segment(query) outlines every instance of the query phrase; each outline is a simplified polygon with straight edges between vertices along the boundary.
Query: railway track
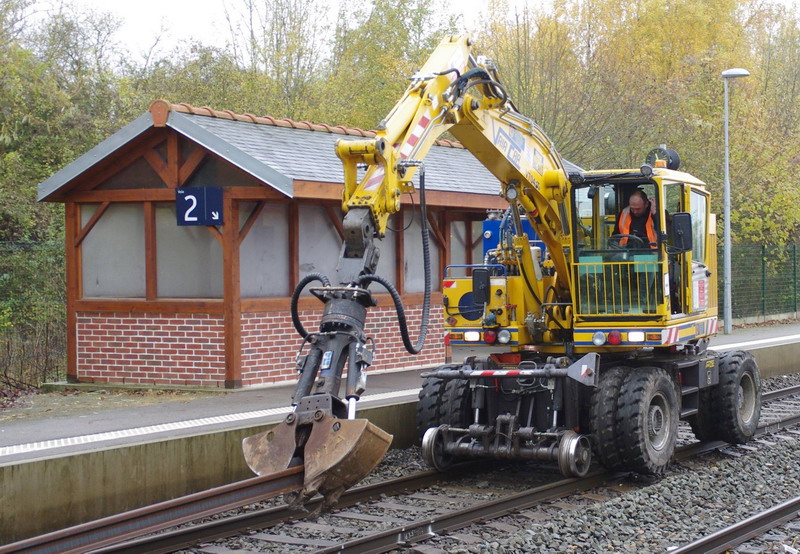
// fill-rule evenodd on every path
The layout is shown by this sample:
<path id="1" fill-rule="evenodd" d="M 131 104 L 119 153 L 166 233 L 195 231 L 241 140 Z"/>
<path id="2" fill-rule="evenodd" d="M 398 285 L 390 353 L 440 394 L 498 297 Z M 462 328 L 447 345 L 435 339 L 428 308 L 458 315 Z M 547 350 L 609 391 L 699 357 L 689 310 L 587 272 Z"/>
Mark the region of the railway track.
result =
<path id="1" fill-rule="evenodd" d="M 296 508 L 282 505 L 204 522 L 136 539 L 131 538 L 159 531 L 218 512 L 297 490 L 302 482 L 302 468 L 295 468 L 272 478 L 256 478 L 122 514 L 0 548 L 0 552 L 32 551 L 37 552 L 102 551 L 129 552 L 167 552 L 233 535 L 243 535 L 241 547 L 280 552 L 290 546 L 296 551 L 351 552 L 381 552 L 409 545 L 483 521 L 496 532 L 504 530 L 504 524 L 490 521 L 515 511 L 535 520 L 537 512 L 529 509 L 544 502 L 569 497 L 572 503 L 598 501 L 616 488 L 604 485 L 625 475 L 602 471 L 593 472 L 581 479 L 563 479 L 553 471 L 542 470 L 533 475 L 526 466 L 508 466 L 499 471 L 484 463 L 477 462 L 464 465 L 447 474 L 427 472 L 353 489 L 344 495 L 335 510 L 315 518 Z M 757 436 L 800 423 L 800 385 L 763 394 L 762 421 Z M 681 447 L 676 455 L 678 461 L 713 450 L 731 448 L 723 442 L 691 444 Z M 531 487 L 518 493 L 521 481 Z M 214 547 L 201 547 L 200 551 L 215 552 Z M 316 502 L 306 507 L 313 511 L 319 506 Z M 683 435 L 681 442 L 691 442 L 691 437 Z M 602 494 L 587 492 L 602 487 Z M 468 543 L 471 537 L 464 535 L 461 540 Z"/>

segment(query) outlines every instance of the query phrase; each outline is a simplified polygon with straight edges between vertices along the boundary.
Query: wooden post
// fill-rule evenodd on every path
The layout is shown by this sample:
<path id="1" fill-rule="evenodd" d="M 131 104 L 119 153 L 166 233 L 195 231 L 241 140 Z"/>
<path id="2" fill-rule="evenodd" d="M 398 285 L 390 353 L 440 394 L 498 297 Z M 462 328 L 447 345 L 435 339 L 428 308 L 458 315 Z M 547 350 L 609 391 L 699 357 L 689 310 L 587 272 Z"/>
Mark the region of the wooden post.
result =
<path id="1" fill-rule="evenodd" d="M 240 388 L 242 384 L 241 353 L 241 298 L 240 275 L 239 230 L 239 202 L 232 199 L 227 190 L 224 192 L 223 209 L 225 221 L 222 227 L 223 265 L 223 290 L 225 341 L 225 388 Z"/>
<path id="2" fill-rule="evenodd" d="M 80 286 L 78 275 L 78 269 L 79 257 L 76 242 L 77 236 L 80 231 L 79 209 L 77 204 L 73 202 L 67 202 L 65 206 L 65 239 L 66 261 L 66 280 L 67 284 L 66 297 L 67 355 L 67 383 L 78 383 L 77 362 L 77 326 L 76 301 L 79 296 Z"/>

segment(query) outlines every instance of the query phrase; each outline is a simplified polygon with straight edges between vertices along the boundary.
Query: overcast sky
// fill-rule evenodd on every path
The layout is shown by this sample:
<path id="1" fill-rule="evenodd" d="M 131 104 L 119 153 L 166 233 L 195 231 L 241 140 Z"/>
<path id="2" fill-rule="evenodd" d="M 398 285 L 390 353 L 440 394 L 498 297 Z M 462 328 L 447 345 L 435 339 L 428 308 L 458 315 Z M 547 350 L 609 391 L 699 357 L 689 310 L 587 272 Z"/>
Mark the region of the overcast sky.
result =
<path id="1" fill-rule="evenodd" d="M 159 50 L 164 51 L 179 43 L 193 38 L 205 44 L 223 46 L 230 35 L 224 16 L 226 6 L 238 6 L 241 2 L 234 0 L 73 0 L 75 4 L 86 6 L 96 11 L 111 12 L 124 21 L 118 37 L 122 42 L 134 55 L 146 52 L 151 48 L 163 25 L 163 41 L 159 46 Z M 457 6 L 467 25 L 473 25 L 477 20 L 477 13 L 486 10 L 489 0 L 451 0 L 451 5 Z M 528 0 L 537 3 L 547 0 Z M 521 3 L 526 0 L 515 0 Z"/>

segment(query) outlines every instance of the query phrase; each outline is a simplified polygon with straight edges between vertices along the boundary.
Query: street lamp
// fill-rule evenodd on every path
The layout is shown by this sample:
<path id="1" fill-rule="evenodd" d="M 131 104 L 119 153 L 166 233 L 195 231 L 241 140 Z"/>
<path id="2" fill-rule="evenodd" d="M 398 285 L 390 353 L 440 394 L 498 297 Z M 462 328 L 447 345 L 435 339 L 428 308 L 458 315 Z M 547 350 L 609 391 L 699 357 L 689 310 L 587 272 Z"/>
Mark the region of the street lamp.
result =
<path id="1" fill-rule="evenodd" d="M 729 118 L 728 103 L 728 81 L 735 78 L 747 77 L 751 74 L 744 68 L 732 68 L 722 72 L 724 87 L 724 204 L 723 212 L 724 222 L 724 333 L 729 335 L 732 331 L 732 299 L 731 289 L 732 285 L 731 266 L 731 236 L 730 221 L 731 203 L 729 173 L 729 141 L 728 122 Z"/>

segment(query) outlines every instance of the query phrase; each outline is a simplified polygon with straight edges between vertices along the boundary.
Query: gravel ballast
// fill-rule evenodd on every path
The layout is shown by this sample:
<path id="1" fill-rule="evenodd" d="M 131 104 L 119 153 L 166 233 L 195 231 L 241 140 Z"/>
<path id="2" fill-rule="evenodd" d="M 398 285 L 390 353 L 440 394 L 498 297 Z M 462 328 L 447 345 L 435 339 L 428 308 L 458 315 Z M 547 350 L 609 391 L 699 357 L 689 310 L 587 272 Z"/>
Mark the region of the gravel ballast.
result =
<path id="1" fill-rule="evenodd" d="M 757 441 L 758 451 L 747 451 L 714 453 L 684 462 L 673 464 L 664 476 L 652 483 L 640 486 L 602 502 L 593 502 L 572 511 L 543 506 L 547 519 L 535 521 L 517 515 L 503 518 L 522 529 L 508 536 L 485 527 L 471 529 L 486 541 L 480 544 L 467 545 L 446 536 L 427 543 L 449 552 L 538 552 L 545 553 L 568 552 L 665 552 L 693 541 L 712 531 L 726 527 L 800 494 L 800 437 Z M 764 391 L 800 384 L 800 374 L 764 380 Z M 782 544 L 762 540 L 763 548 L 783 552 Z M 598 492 L 612 492 L 607 489 Z"/>

